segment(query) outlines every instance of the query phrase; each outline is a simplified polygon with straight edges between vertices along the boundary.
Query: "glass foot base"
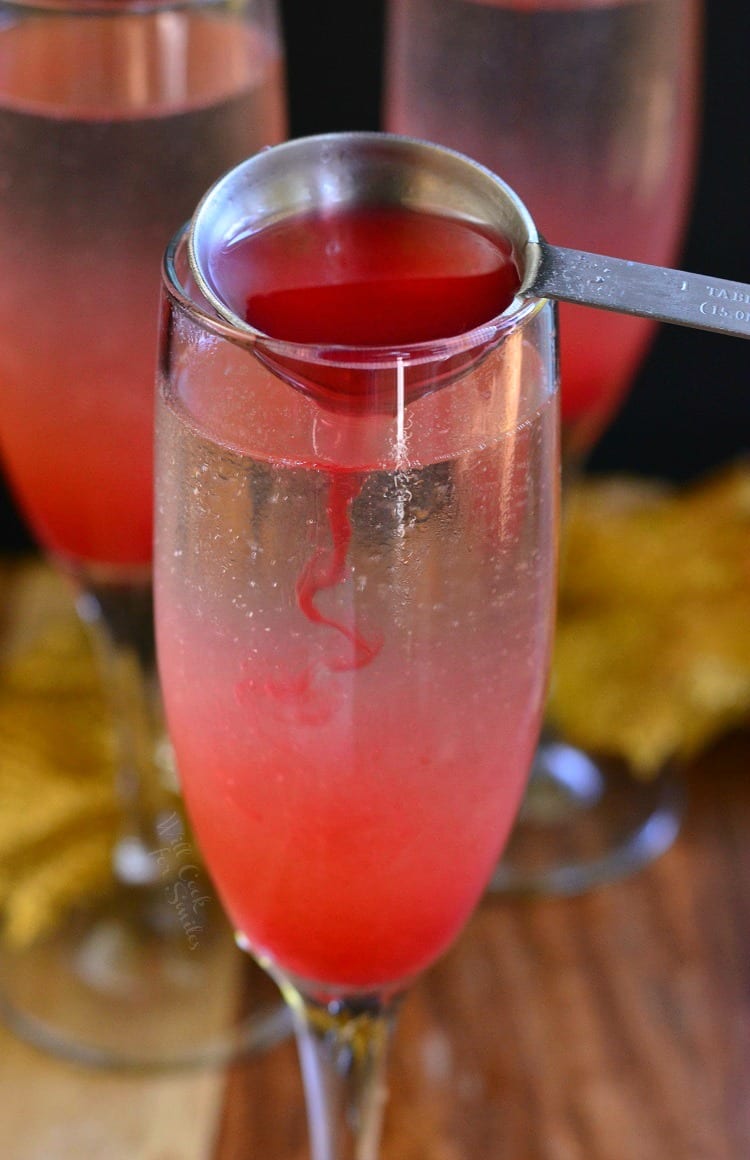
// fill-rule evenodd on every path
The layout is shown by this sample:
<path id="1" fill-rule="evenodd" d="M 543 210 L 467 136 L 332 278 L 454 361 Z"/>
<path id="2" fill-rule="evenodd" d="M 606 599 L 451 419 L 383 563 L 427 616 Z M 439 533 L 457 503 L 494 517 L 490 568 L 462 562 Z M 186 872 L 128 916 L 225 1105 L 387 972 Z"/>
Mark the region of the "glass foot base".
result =
<path id="1" fill-rule="evenodd" d="M 524 802 L 511 838 L 491 880 L 489 891 L 554 895 L 574 895 L 638 871 L 667 850 L 678 834 L 684 805 L 684 787 L 679 777 L 670 769 L 649 780 L 637 780 L 624 762 L 612 759 L 598 761 L 560 740 L 544 741 L 538 749 Z"/>
<path id="2" fill-rule="evenodd" d="M 225 1064 L 232 1059 L 267 1050 L 291 1034 L 291 1020 L 273 985 L 238 947 L 213 898 L 211 919 L 194 931 L 179 921 L 171 929 L 150 927 L 128 915 L 120 899 L 99 907 L 95 912 L 76 915 L 64 928 L 29 948 L 16 951 L 5 948 L 0 955 L 0 1017 L 17 1036 L 48 1053 L 88 1066 L 136 1071 L 163 1070 Z M 248 971 L 259 975 L 255 1005 L 247 1011 Z"/>

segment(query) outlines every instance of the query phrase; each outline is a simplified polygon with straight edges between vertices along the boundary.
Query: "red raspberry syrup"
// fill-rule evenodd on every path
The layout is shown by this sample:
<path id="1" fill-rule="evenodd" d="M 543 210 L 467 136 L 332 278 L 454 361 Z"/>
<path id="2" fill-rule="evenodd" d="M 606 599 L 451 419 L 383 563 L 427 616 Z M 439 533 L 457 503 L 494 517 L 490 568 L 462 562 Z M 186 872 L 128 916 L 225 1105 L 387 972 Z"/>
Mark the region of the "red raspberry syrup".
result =
<path id="1" fill-rule="evenodd" d="M 309 363 L 259 347 L 259 354 L 296 386 L 327 408 L 352 414 L 395 408 L 393 369 L 377 366 L 377 355 L 368 367 L 352 366 L 351 350 L 395 352 L 413 344 L 436 343 L 469 332 L 493 320 L 511 304 L 521 281 L 510 240 L 490 229 L 461 219 L 401 207 L 345 206 L 293 216 L 235 241 L 214 258 L 215 276 L 227 303 L 253 327 L 274 339 L 323 348 L 325 365 Z M 466 351 L 406 369 L 406 402 L 440 385 L 478 355 L 475 346 L 468 357 Z"/>

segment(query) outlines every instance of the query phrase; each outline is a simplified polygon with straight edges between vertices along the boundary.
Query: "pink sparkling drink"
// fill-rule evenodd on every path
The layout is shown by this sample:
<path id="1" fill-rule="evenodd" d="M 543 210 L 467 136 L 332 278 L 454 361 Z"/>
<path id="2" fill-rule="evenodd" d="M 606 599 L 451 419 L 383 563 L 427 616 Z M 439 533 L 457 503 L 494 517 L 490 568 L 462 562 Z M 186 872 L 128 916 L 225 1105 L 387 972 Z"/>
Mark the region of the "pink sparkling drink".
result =
<path id="1" fill-rule="evenodd" d="M 674 265 L 689 206 L 697 125 L 700 0 L 390 0 L 384 127 L 462 150 L 507 180 L 527 204 L 541 232 L 551 243 L 659 265 Z M 587 452 L 613 416 L 633 378 L 656 328 L 647 320 L 564 304 L 560 308 L 561 389 L 564 450 L 576 455 Z"/>
<path id="2" fill-rule="evenodd" d="M 554 489 L 533 486 L 555 457 L 557 423 L 551 366 L 534 346 L 536 326 L 549 337 L 551 309 L 539 306 L 528 331 L 475 355 L 435 389 L 442 362 L 404 370 L 405 423 L 399 455 L 398 419 L 371 385 L 372 371 L 316 367 L 299 390 L 289 357 L 255 355 L 199 334 L 200 327 L 176 314 L 165 332 L 163 395 L 158 414 L 157 622 L 162 686 L 184 792 L 203 852 L 232 920 L 256 955 L 292 977 L 322 981 L 355 992 L 402 983 L 436 958 L 463 925 L 486 883 L 517 809 L 537 737 L 550 641 L 556 508 Z M 406 226 L 404 252 L 387 256 L 390 305 L 371 318 L 383 343 L 413 307 L 414 342 L 430 322 L 423 305 L 450 290 L 455 308 L 478 291 L 471 268 L 472 230 L 447 243 L 438 220 L 423 215 L 421 234 Z M 291 326 L 290 303 L 305 324 L 321 309 L 319 325 L 331 324 L 314 255 L 327 252 L 316 235 L 331 224 L 311 217 L 268 269 L 266 333 L 284 302 L 283 326 Z M 341 343 L 368 326 L 366 285 L 378 280 L 365 239 L 374 219 L 364 213 L 338 235 L 350 249 L 355 275 L 345 285 L 333 323 Z M 284 253 L 312 254 L 294 284 L 286 285 Z M 432 271 L 409 283 L 422 247 L 433 250 Z"/>
<path id="3" fill-rule="evenodd" d="M 276 37 L 237 9 L 185 7 L 117 5 L 106 12 L 66 5 L 37 19 L 31 6 L 7 4 L 0 33 L 0 446 L 12 488 L 40 543 L 55 556 L 69 562 L 127 568 L 149 564 L 152 552 L 152 428 L 159 262 L 168 238 L 212 179 L 255 149 L 281 139 L 285 129 L 281 57 Z"/>

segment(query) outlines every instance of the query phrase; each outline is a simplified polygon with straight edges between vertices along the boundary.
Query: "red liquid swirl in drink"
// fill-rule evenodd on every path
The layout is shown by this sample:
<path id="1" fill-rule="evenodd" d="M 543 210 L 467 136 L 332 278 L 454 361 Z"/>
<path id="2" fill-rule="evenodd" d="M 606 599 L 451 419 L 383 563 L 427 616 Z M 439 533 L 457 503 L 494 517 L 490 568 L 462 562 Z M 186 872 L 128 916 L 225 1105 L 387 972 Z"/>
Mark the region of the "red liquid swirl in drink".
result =
<path id="1" fill-rule="evenodd" d="M 510 241 L 502 235 L 460 219 L 398 207 L 343 207 L 294 216 L 244 237 L 219 255 L 218 268 L 226 299 L 243 303 L 246 322 L 274 339 L 301 344 L 371 348 L 426 343 L 469 332 L 492 320 L 510 305 L 520 283 Z M 317 593 L 342 582 L 351 530 L 348 510 L 360 487 L 356 476 L 332 472 L 326 514 L 332 540 L 331 550 L 319 550 L 298 578 L 298 605 L 306 617 L 338 631 L 352 646 L 351 656 L 331 663 L 342 669 L 368 664 L 379 648 L 339 621 L 323 617 L 315 603 Z M 359 412 L 382 402 L 371 373 L 333 367 L 296 383 L 338 411 Z M 407 383 L 406 403 L 433 384 L 422 377 Z M 270 361 L 291 372 L 296 361 L 274 357 Z M 393 374 L 388 372 L 386 390 L 393 403 Z"/>

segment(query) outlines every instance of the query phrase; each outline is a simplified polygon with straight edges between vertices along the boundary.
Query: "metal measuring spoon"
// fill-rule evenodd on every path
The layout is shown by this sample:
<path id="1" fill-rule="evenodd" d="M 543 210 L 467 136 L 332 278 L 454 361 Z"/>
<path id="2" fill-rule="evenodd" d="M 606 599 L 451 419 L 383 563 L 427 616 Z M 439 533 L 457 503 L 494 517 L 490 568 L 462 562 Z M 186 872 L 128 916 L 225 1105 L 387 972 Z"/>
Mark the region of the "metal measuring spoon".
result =
<path id="1" fill-rule="evenodd" d="M 436 204 L 459 217 L 491 225 L 511 239 L 519 265 L 521 284 L 515 299 L 500 318 L 516 312 L 527 298 L 551 298 L 750 339 L 750 285 L 553 246 L 543 239 L 523 202 L 507 184 L 476 161 L 441 146 L 392 134 L 352 132 L 301 138 L 261 151 L 226 174 L 205 194 L 190 224 L 189 260 L 199 288 L 219 315 L 250 337 L 259 333 L 243 318 L 241 297 L 233 303 L 231 289 L 221 284 L 212 259 L 236 238 L 293 214 L 343 204 L 390 204 L 428 211 Z"/>
<path id="2" fill-rule="evenodd" d="M 534 274 L 523 288 L 522 293 L 596 307 L 601 309 L 645 317 L 661 321 L 750 339 L 750 285 L 737 282 L 553 246 L 540 238 L 537 243 L 538 259 Z"/>

